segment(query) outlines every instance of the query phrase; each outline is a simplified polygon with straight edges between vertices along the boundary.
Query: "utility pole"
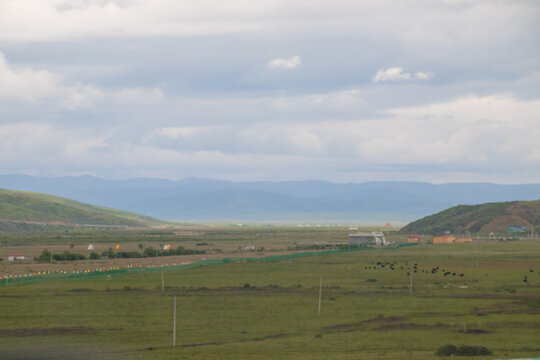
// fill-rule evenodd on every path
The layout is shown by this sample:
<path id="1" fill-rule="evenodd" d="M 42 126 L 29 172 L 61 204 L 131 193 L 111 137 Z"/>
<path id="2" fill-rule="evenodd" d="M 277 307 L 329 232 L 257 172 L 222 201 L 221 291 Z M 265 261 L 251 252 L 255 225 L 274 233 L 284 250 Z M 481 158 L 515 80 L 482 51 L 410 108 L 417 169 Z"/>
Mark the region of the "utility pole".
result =
<path id="1" fill-rule="evenodd" d="M 173 347 L 177 346 L 176 345 L 176 294 L 174 297 L 173 314 Z"/>
<path id="2" fill-rule="evenodd" d="M 162 294 L 164 294 L 164 276 L 163 267 L 161 271 L 162 288 Z"/>
<path id="3" fill-rule="evenodd" d="M 321 307 L 322 291 L 322 275 L 320 278 L 319 299 L 318 306 L 318 315 L 320 315 L 321 311 Z"/>
<path id="4" fill-rule="evenodd" d="M 409 266 L 410 280 L 410 296 L 412 296 L 413 292 L 413 272 L 411 268 Z"/>

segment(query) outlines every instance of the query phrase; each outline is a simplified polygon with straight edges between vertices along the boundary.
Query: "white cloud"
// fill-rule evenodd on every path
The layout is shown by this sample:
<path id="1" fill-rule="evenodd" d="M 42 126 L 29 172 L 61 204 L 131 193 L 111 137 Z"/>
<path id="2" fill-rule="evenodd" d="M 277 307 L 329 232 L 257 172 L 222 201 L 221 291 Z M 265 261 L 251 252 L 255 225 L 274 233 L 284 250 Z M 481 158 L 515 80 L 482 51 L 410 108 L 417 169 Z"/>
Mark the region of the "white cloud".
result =
<path id="1" fill-rule="evenodd" d="M 429 79 L 433 77 L 433 73 L 427 72 L 415 72 L 414 74 L 414 78 L 420 80 L 425 80 Z"/>
<path id="2" fill-rule="evenodd" d="M 68 128 L 39 123 L 20 122 L 0 125 L 0 164 L 14 168 L 19 166 L 36 167 L 58 166 L 59 164 L 72 166 L 89 160 L 87 156 L 93 149 L 105 148 L 107 135 L 84 128 Z"/>
<path id="3" fill-rule="evenodd" d="M 0 101 L 19 101 L 33 103 L 41 101 L 53 102 L 59 106 L 69 110 L 74 110 L 93 107 L 96 102 L 110 102 L 116 104 L 134 104 L 153 105 L 161 103 L 166 97 L 159 88 L 124 88 L 109 90 L 101 89 L 94 86 L 78 84 L 67 84 L 65 80 L 61 75 L 45 70 L 36 70 L 29 67 L 16 66 L 9 64 L 4 55 L 0 51 Z"/>
<path id="4" fill-rule="evenodd" d="M 409 43 L 438 45 L 437 50 L 455 44 L 481 44 L 515 37 L 524 30 L 529 33 L 534 30 L 529 27 L 537 22 L 539 7 L 534 1 L 448 1 L 435 4 L 428 0 L 388 1 L 375 1 L 337 0 L 331 3 L 321 0 L 300 0 L 293 2 L 285 0 L 252 1 L 246 0 L 232 0 L 218 3 L 210 0 L 153 0 L 149 1 L 125 0 L 2 0 L 0 4 L 0 41 L 52 41 L 88 38 L 152 36 L 196 36 L 238 33 L 263 33 L 288 37 L 309 34 L 355 33 L 370 37 L 399 39 Z M 501 23 L 505 23 L 505 32 L 499 32 Z"/>
<path id="5" fill-rule="evenodd" d="M 180 151 L 217 151 L 226 154 L 268 154 L 306 157 L 315 159 L 319 157 L 331 158 L 342 165 L 349 161 L 364 163 L 434 166 L 454 165 L 489 167 L 499 163 L 510 162 L 517 166 L 527 167 L 540 161 L 540 150 L 536 151 L 536 140 L 540 135 L 540 128 L 535 124 L 540 114 L 540 100 L 524 101 L 507 94 L 500 94 L 483 97 L 472 95 L 445 102 L 427 105 L 399 108 L 386 111 L 383 118 L 367 118 L 345 121 L 314 120 L 307 123 L 277 123 L 266 120 L 258 123 L 220 125 L 198 127 L 159 128 L 153 131 L 146 139 L 145 144 L 158 147 L 162 146 Z M 321 110 L 312 109 L 315 113 Z"/>
<path id="6" fill-rule="evenodd" d="M 441 182 L 445 180 L 460 181 L 528 182 L 530 178 L 516 178 L 516 173 L 529 172 L 529 176 L 539 176 L 540 148 L 536 146 L 540 133 L 537 122 L 540 117 L 540 100 L 520 100 L 509 94 L 498 94 L 487 96 L 471 95 L 440 103 L 398 108 L 385 112 L 385 117 L 359 119 L 348 121 L 337 120 L 287 124 L 272 122 L 270 118 L 258 123 L 161 127 L 149 123 L 147 132 L 131 132 L 130 124 L 118 125 L 105 131 L 34 123 L 4 124 L 0 128 L 0 172 L 12 169 L 28 172 L 33 168 L 62 169 L 60 173 L 76 173 L 82 171 L 108 177 L 117 175 L 127 177 L 149 174 L 174 178 L 190 176 L 224 177 L 239 180 L 309 178 L 344 181 L 352 181 L 395 178 L 414 180 L 426 180 L 426 175 Z"/>
<path id="7" fill-rule="evenodd" d="M 35 70 L 28 68 L 11 66 L 7 61 L 4 55 L 0 51 L 0 99 L 15 100 L 21 100 L 31 102 L 41 98 L 54 97 L 58 92 L 61 86 L 62 77 L 56 74 L 43 70 Z"/>
<path id="8" fill-rule="evenodd" d="M 403 71 L 403 68 L 399 67 L 394 67 L 386 69 L 380 69 L 373 78 L 372 81 L 375 82 L 398 81 L 411 80 L 426 80 L 432 78 L 433 74 L 429 72 L 416 72 L 413 74 Z"/>
<path id="9" fill-rule="evenodd" d="M 298 67 L 302 65 L 302 62 L 300 56 L 293 56 L 293 57 L 286 59 L 288 58 L 278 58 L 270 60 L 268 62 L 267 66 L 271 69 L 293 69 Z"/>
<path id="10" fill-rule="evenodd" d="M 167 127 L 165 128 L 158 128 L 149 133 L 150 138 L 157 136 L 158 137 L 165 137 L 171 139 L 177 139 L 194 135 L 200 128 L 194 127 Z"/>

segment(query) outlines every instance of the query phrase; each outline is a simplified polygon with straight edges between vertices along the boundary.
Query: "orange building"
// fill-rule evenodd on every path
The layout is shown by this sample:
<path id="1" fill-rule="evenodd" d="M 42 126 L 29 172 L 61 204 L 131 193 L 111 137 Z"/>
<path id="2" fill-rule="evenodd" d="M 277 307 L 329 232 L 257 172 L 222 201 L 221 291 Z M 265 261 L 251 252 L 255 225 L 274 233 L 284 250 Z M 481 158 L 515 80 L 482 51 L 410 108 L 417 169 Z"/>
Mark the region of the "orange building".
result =
<path id="1" fill-rule="evenodd" d="M 408 237 L 408 243 L 417 243 L 421 244 L 424 243 L 424 239 L 422 235 L 414 234 L 416 235 L 410 235 L 412 236 Z"/>
<path id="2" fill-rule="evenodd" d="M 437 236 L 433 237 L 433 244 L 454 243 L 456 239 L 455 236 L 449 235 L 444 235 L 442 236 Z"/>
<path id="3" fill-rule="evenodd" d="M 465 238 L 457 238 L 455 239 L 455 243 L 472 243 L 472 238 L 468 237 L 463 237 Z"/>

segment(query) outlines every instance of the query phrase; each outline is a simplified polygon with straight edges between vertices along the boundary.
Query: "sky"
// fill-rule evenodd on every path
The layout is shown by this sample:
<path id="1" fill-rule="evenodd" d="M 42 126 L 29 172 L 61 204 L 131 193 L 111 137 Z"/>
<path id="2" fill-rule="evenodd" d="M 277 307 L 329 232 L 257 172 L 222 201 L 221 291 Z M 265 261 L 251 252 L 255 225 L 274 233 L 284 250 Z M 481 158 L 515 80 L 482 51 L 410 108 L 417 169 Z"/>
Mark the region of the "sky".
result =
<path id="1" fill-rule="evenodd" d="M 0 174 L 18 173 L 48 177 L 87 174 L 109 179 L 141 177 L 176 179 L 196 177 L 241 181 L 324 180 L 336 182 L 390 181 L 540 183 L 540 2 L 532 0 L 294 0 L 231 0 L 227 1 L 143 0 L 0 0 Z"/>

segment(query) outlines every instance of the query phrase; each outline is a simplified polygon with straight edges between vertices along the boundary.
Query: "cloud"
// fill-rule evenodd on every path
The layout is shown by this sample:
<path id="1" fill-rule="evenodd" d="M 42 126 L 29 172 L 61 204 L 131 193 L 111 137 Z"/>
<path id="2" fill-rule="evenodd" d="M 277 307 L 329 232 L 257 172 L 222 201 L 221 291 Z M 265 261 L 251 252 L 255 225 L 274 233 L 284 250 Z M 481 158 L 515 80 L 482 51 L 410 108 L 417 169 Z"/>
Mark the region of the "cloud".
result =
<path id="1" fill-rule="evenodd" d="M 535 35 L 540 32 L 540 5 L 533 1 L 448 0 L 434 4 L 428 0 L 386 1 L 324 0 L 268 1 L 231 0 L 227 2 L 180 0 L 0 0 L 0 46 L 9 61 L 0 53 L 0 125 L 27 124 L 17 130 L 0 128 L 3 172 L 16 172 L 18 164 L 58 172 L 50 175 L 87 172 L 102 176 L 165 176 L 175 178 L 199 176 L 257 179 L 307 177 L 341 181 L 379 180 L 391 173 L 394 179 L 431 180 L 430 174 L 457 174 L 451 180 L 484 179 L 495 172 L 508 180 L 507 163 L 520 170 L 512 174 L 523 181 L 538 181 L 540 170 L 536 147 L 539 91 L 538 62 L 540 52 Z M 71 152 L 80 160 L 76 163 L 65 156 Z"/>
<path id="2" fill-rule="evenodd" d="M 375 82 L 398 81 L 411 80 L 427 80 L 433 77 L 433 74 L 429 72 L 416 72 L 413 74 L 403 71 L 403 68 L 399 67 L 394 67 L 392 68 L 384 69 L 380 69 L 373 78 L 372 81 Z"/>
<path id="3" fill-rule="evenodd" d="M 528 101 L 520 100 L 508 94 L 485 96 L 471 95 L 444 102 L 427 105 L 398 108 L 383 112 L 384 117 L 347 120 L 319 120 L 306 123 L 277 123 L 266 120 L 258 123 L 221 125 L 194 127 L 176 127 L 155 129 L 145 140 L 145 145 L 162 146 L 180 151 L 216 151 L 228 154 L 270 154 L 307 157 L 311 158 L 324 157 L 335 159 L 337 163 L 351 161 L 385 164 L 436 166 L 448 165 L 489 167 L 495 164 L 510 162 L 517 166 L 529 166 L 540 160 L 540 151 L 534 150 L 535 138 L 540 136 L 540 130 L 535 124 L 540 113 L 540 100 Z"/>
<path id="4" fill-rule="evenodd" d="M 133 104 L 154 105 L 163 101 L 165 97 L 160 88 L 153 88 L 149 89 L 140 87 L 112 89 L 102 89 L 94 86 L 81 84 L 68 84 L 63 76 L 46 70 L 36 70 L 29 67 L 12 66 L 0 51 L 0 101 L 10 101 L 32 103 L 37 103 L 41 101 L 52 102 L 58 106 L 70 110 L 93 107 L 98 102 L 107 102 L 117 104 Z"/>
<path id="5" fill-rule="evenodd" d="M 328 34 L 346 31 L 371 37 L 375 33 L 381 38 L 395 38 L 409 42 L 449 45 L 459 43 L 479 43 L 493 40 L 493 33 L 499 33 L 498 37 L 514 37 L 519 30 L 537 23 L 538 7 L 534 1 L 504 1 L 492 2 L 483 0 L 465 1 L 446 1 L 435 4 L 428 0 L 416 0 L 395 2 L 375 1 L 336 0 L 330 5 L 327 1 L 315 0 L 299 0 L 292 3 L 286 0 L 251 1 L 247 0 L 234 0 L 218 3 L 208 0 L 154 0 L 150 1 L 120 0 L 19 0 L 15 1 L 2 1 L 0 15 L 0 40 L 13 41 L 52 41 L 90 38 L 148 36 L 201 36 L 218 34 L 257 33 L 263 32 L 286 37 L 309 34 Z M 501 23 L 505 23 L 505 32 L 499 32 Z"/>
<path id="6" fill-rule="evenodd" d="M 286 58 L 278 58 L 270 60 L 267 65 L 269 69 L 293 69 L 298 67 L 302 65 L 302 62 L 300 56 L 294 56 L 288 59 Z"/>
<path id="7" fill-rule="evenodd" d="M 267 118 L 263 121 L 244 124 L 222 124 L 210 126 L 160 126 L 151 122 L 146 123 L 148 131 L 133 129 L 130 123 L 120 124 L 100 130 L 84 126 L 19 123 L 0 125 L 0 172 L 15 171 L 31 173 L 32 169 L 40 169 L 42 175 L 57 175 L 86 172 L 106 177 L 152 176 L 174 178 L 190 176 L 203 176 L 241 180 L 275 179 L 275 180 L 316 178 L 337 181 L 353 181 L 398 178 L 404 180 L 526 182 L 539 175 L 540 151 L 536 145 L 540 132 L 537 121 L 540 116 L 540 100 L 523 100 L 505 93 L 486 96 L 470 95 L 447 101 L 418 106 L 401 107 L 386 111 L 381 116 L 351 120 L 319 120 L 306 123 L 279 123 Z"/>
<path id="8" fill-rule="evenodd" d="M 60 89 L 62 77 L 56 74 L 43 70 L 34 70 L 30 68 L 14 67 L 10 65 L 4 55 L 0 51 L 0 99 L 29 101 L 28 102 L 36 101 L 41 98 L 54 97 Z"/>

